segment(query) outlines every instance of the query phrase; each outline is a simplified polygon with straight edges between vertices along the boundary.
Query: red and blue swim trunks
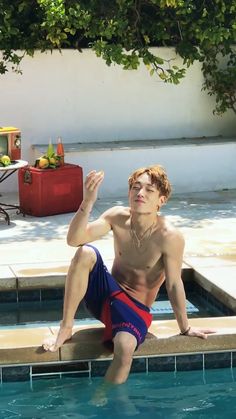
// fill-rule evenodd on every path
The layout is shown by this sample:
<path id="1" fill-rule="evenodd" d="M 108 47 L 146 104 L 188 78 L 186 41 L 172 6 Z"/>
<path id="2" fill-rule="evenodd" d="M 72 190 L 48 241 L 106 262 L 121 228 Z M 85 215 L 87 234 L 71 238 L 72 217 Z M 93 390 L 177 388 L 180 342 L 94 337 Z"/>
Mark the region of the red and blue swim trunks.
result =
<path id="1" fill-rule="evenodd" d="M 144 341 L 149 327 L 152 321 L 152 316 L 148 307 L 128 295 L 119 285 L 114 278 L 108 271 L 97 248 L 91 245 L 87 245 L 95 250 L 97 260 L 89 276 L 88 288 L 84 298 L 87 307 L 94 317 L 101 321 L 105 325 L 105 329 L 103 339 L 104 343 L 111 343 L 117 332 L 124 331 L 133 335 L 137 341 L 137 347 Z"/>

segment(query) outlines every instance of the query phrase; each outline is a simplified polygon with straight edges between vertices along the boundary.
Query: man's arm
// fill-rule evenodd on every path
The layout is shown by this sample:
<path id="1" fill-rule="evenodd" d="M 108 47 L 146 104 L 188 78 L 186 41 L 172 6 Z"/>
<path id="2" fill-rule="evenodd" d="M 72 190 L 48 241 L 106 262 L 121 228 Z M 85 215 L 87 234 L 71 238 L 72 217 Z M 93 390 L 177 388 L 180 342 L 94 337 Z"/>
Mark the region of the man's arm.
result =
<path id="1" fill-rule="evenodd" d="M 175 315 L 181 334 L 192 336 L 196 336 L 202 338 L 207 338 L 207 334 L 216 332 L 212 329 L 198 329 L 190 327 L 187 315 L 186 308 L 186 297 L 183 282 L 181 276 L 182 265 L 184 248 L 184 239 L 181 233 L 177 231 L 171 231 L 167 236 L 165 240 L 164 257 L 164 263 L 166 278 L 166 287 L 169 298 L 174 311 Z"/>
<path id="2" fill-rule="evenodd" d="M 76 247 L 85 243 L 88 243 L 100 238 L 111 230 L 111 225 L 108 220 L 109 210 L 104 213 L 96 220 L 90 223 L 88 222 L 90 214 L 96 201 L 99 187 L 103 180 L 104 176 L 103 172 L 91 171 L 86 177 L 84 184 L 84 198 L 78 210 L 72 220 L 70 224 L 67 236 L 67 243 L 71 246 L 76 246 Z"/>
<path id="3" fill-rule="evenodd" d="M 185 332 L 189 326 L 186 310 L 186 299 L 185 292 L 181 276 L 182 265 L 184 246 L 184 240 L 182 236 L 179 232 L 173 231 L 168 234 L 165 240 L 164 263 L 166 279 L 166 287 L 169 298 L 175 314 L 181 333 Z"/>

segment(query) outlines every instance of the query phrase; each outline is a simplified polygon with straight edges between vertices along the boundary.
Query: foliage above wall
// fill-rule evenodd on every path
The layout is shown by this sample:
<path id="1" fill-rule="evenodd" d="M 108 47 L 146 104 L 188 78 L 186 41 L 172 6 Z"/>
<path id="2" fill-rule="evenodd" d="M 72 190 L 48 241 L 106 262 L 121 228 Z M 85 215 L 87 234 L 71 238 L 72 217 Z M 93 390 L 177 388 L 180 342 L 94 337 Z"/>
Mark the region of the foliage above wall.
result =
<path id="1" fill-rule="evenodd" d="M 4 53 L 0 62 L 0 74 L 4 74 L 7 70 L 20 71 L 19 65 L 25 54 L 33 55 L 35 50 L 44 51 L 48 49 L 75 48 L 81 51 L 85 47 L 91 47 L 96 54 L 104 59 L 107 65 L 114 63 L 121 65 L 124 69 L 137 69 L 141 62 L 145 64 L 150 74 L 158 77 L 165 82 L 178 84 L 184 76 L 187 68 L 197 60 L 202 63 L 202 69 L 205 79 L 203 88 L 216 97 L 216 106 L 214 112 L 221 114 L 230 109 L 236 113 L 236 2 L 229 0 L 121 0 L 0 0 L 0 49 Z M 156 54 L 157 49 L 152 46 L 169 46 L 174 47 L 176 51 L 183 59 L 183 68 L 176 67 L 174 58 L 167 60 Z"/>

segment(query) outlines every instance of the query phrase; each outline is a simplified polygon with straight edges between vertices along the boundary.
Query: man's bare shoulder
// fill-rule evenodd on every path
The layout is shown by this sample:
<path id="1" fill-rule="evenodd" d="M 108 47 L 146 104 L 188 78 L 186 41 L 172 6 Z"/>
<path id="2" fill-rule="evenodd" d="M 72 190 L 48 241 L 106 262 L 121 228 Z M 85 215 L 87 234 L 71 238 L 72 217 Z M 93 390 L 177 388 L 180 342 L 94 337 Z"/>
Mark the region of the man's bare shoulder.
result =
<path id="1" fill-rule="evenodd" d="M 130 215 L 130 207 L 120 206 L 116 205 L 118 206 L 114 206 L 108 209 L 99 216 L 108 220 L 113 220 L 117 218 L 125 217 L 129 217 Z"/>
<path id="2" fill-rule="evenodd" d="M 181 231 L 172 224 L 168 219 L 164 217 L 160 217 L 160 229 L 163 243 L 164 247 L 172 247 L 170 248 L 177 246 L 184 247 L 184 237 Z"/>

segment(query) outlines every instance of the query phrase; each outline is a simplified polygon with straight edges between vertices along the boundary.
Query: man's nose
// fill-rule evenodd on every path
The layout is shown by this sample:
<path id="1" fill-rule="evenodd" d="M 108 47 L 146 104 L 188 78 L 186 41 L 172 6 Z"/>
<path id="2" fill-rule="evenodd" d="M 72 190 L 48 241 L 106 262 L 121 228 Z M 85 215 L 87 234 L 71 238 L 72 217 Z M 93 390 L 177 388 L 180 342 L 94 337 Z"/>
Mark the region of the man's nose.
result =
<path id="1" fill-rule="evenodd" d="M 138 192 L 137 196 L 143 196 L 144 194 L 144 188 L 141 188 Z"/>

